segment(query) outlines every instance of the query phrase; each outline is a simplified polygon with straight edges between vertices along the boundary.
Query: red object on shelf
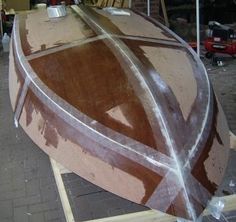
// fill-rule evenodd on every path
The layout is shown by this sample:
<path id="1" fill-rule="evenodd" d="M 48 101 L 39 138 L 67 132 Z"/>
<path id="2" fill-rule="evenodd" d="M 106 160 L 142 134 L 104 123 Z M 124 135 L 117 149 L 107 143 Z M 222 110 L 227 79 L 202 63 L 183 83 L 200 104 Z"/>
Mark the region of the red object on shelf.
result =
<path id="1" fill-rule="evenodd" d="M 71 5 L 72 3 L 72 1 L 70 0 L 50 0 L 50 5 L 54 5 L 61 4 L 62 1 L 65 2 L 66 5 Z"/>
<path id="2" fill-rule="evenodd" d="M 57 4 L 57 0 L 50 0 L 50 4 L 52 5 L 56 5 Z"/>

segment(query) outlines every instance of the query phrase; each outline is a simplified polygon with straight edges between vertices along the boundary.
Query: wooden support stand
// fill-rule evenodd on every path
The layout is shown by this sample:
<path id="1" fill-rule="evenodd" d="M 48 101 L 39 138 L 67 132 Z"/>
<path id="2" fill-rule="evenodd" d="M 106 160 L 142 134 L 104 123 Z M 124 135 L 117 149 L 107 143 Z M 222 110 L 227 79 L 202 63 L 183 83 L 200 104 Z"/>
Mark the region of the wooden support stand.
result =
<path id="1" fill-rule="evenodd" d="M 51 157 L 50 160 L 51 164 L 55 179 L 57 186 L 61 201 L 65 216 L 67 222 L 75 222 L 73 214 L 71 208 L 68 198 L 63 181 L 61 176 L 63 173 L 64 172 L 69 172 L 54 160 Z"/>
<path id="2" fill-rule="evenodd" d="M 123 215 L 104 218 L 86 221 L 87 222 L 142 222 L 176 222 L 177 218 L 173 216 L 166 214 L 156 210 L 146 210 L 148 211 L 144 211 L 135 213 L 131 213 Z M 75 222 L 75 221 L 71 208 L 65 188 L 61 175 L 65 173 L 71 173 L 68 170 L 51 158 L 50 159 L 51 163 L 59 193 L 63 208 L 65 216 L 67 222 Z M 225 203 L 225 208 L 224 206 L 223 212 L 229 212 L 235 210 L 236 210 L 236 194 L 235 194 L 227 196 L 221 198 Z M 210 213 L 207 208 L 203 213 L 204 216 L 209 215 L 210 215 Z M 236 138 L 234 134 L 234 139 Z M 236 141 L 235 139 L 234 142 Z"/>
<path id="3" fill-rule="evenodd" d="M 163 14 L 165 24 L 168 28 L 170 26 L 169 23 L 169 22 L 166 9 L 165 1 L 164 0 L 160 0 L 161 2 L 161 6 Z"/>

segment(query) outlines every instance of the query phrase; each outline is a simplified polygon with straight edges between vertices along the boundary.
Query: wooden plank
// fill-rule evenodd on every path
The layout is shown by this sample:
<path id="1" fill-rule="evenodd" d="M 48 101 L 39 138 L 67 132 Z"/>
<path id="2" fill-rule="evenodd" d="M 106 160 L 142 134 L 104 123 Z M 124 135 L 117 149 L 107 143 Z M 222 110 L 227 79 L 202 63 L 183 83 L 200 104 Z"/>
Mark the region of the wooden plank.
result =
<path id="1" fill-rule="evenodd" d="M 228 212 L 236 210 L 236 194 L 232 194 L 232 195 L 222 197 L 222 201 L 225 202 L 225 206 L 224 207 L 223 212 Z M 203 215 L 210 215 L 210 213 L 207 207 L 203 213 Z M 213 199 L 214 201 L 214 198 Z"/>
<path id="2" fill-rule="evenodd" d="M 169 27 L 169 23 L 166 9 L 165 2 L 164 0 L 161 0 L 161 5 L 164 18 L 165 24 L 168 28 Z"/>
<path id="3" fill-rule="evenodd" d="M 63 181 L 61 175 L 60 170 L 56 161 L 51 158 L 50 159 L 50 160 L 52 168 L 56 182 L 58 190 L 60 197 L 64 212 L 66 220 L 66 222 L 73 222 L 75 221 L 74 218 L 71 208 L 68 198 Z"/>
<path id="4" fill-rule="evenodd" d="M 172 216 L 156 210 L 146 210 L 148 211 L 144 211 L 135 213 L 131 213 L 123 215 L 116 216 L 98 219 L 91 220 L 85 221 L 88 222 L 124 222 L 122 221 L 131 222 L 144 222 L 142 221 L 149 222 L 175 222 L 177 219 L 177 217 Z M 75 222 L 69 202 L 68 197 L 65 190 L 64 184 L 61 175 L 62 174 L 71 172 L 68 170 L 60 164 L 51 158 L 50 159 L 51 163 L 59 193 L 63 207 L 66 219 L 67 222 Z M 236 210 L 236 194 L 235 194 L 227 196 L 223 197 L 222 196 L 222 201 L 225 202 L 225 208 L 224 206 L 223 212 L 227 212 L 231 211 Z M 211 214 L 209 210 L 205 209 L 203 213 L 204 217 Z M 213 200 L 214 202 L 214 197 Z"/>
<path id="5" fill-rule="evenodd" d="M 117 216 L 106 218 L 98 219 L 87 221 L 86 222 L 126 222 L 166 222 L 174 222 L 176 221 L 176 217 L 162 213 L 158 211 L 152 210 L 147 210 L 149 211 L 145 211 L 136 213 L 132 213 L 119 216 Z"/>
<path id="6" fill-rule="evenodd" d="M 155 210 L 149 210 L 147 211 L 133 213 L 117 216 L 99 219 L 91 220 L 85 222 L 124 222 L 122 221 L 129 222 L 144 222 L 142 221 L 149 222 L 175 222 L 178 218 Z M 225 201 L 225 206 L 223 210 L 223 212 L 227 212 L 231 211 L 236 210 L 236 194 L 233 194 L 233 195 L 222 197 L 222 200 Z M 210 215 L 209 209 L 205 209 L 203 213 L 204 216 Z"/>
<path id="7" fill-rule="evenodd" d="M 116 7 L 121 8 L 130 6 L 129 5 L 129 1 L 127 0 L 98 0 L 97 4 L 95 5 L 98 7 Z"/>
<path id="8" fill-rule="evenodd" d="M 73 172 L 69 170 L 59 163 L 57 163 L 57 167 L 59 168 L 60 175 L 61 174 L 73 173 Z"/>
<path id="9" fill-rule="evenodd" d="M 230 136 L 230 148 L 236 150 L 236 135 L 231 131 L 229 132 Z"/>

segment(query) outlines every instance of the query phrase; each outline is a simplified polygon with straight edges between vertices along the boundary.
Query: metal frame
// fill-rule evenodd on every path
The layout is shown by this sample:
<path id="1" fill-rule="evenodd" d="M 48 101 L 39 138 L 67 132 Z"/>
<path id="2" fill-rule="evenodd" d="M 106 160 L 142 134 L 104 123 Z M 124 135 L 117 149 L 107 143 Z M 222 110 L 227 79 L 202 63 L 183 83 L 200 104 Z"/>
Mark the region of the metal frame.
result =
<path id="1" fill-rule="evenodd" d="M 147 0 L 147 16 L 150 16 L 150 0 Z"/>
<path id="2" fill-rule="evenodd" d="M 196 0 L 196 25 L 197 41 L 197 54 L 200 58 L 200 25 L 199 10 L 199 0 Z"/>

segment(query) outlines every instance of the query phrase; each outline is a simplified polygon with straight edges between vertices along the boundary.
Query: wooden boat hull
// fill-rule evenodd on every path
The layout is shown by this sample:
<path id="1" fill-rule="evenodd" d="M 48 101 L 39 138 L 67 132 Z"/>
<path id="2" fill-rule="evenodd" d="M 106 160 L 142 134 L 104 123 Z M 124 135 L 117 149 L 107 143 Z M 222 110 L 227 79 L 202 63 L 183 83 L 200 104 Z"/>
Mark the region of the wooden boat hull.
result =
<path id="1" fill-rule="evenodd" d="M 72 171 L 95 184 L 122 197 L 158 210 L 189 219 L 195 220 L 203 210 L 221 182 L 227 164 L 229 143 L 228 127 L 222 110 L 213 92 L 203 65 L 186 43 L 156 22 L 132 12 L 129 19 L 122 17 L 112 17 L 103 11 L 75 6 L 73 14 L 68 8 L 69 15 L 65 18 L 55 21 L 48 20 L 44 10 L 35 11 L 17 16 L 15 21 L 11 46 L 9 78 L 10 97 L 15 116 L 15 123 L 20 125 L 35 143 L 50 156 Z M 142 29 L 138 29 L 141 24 Z"/>

